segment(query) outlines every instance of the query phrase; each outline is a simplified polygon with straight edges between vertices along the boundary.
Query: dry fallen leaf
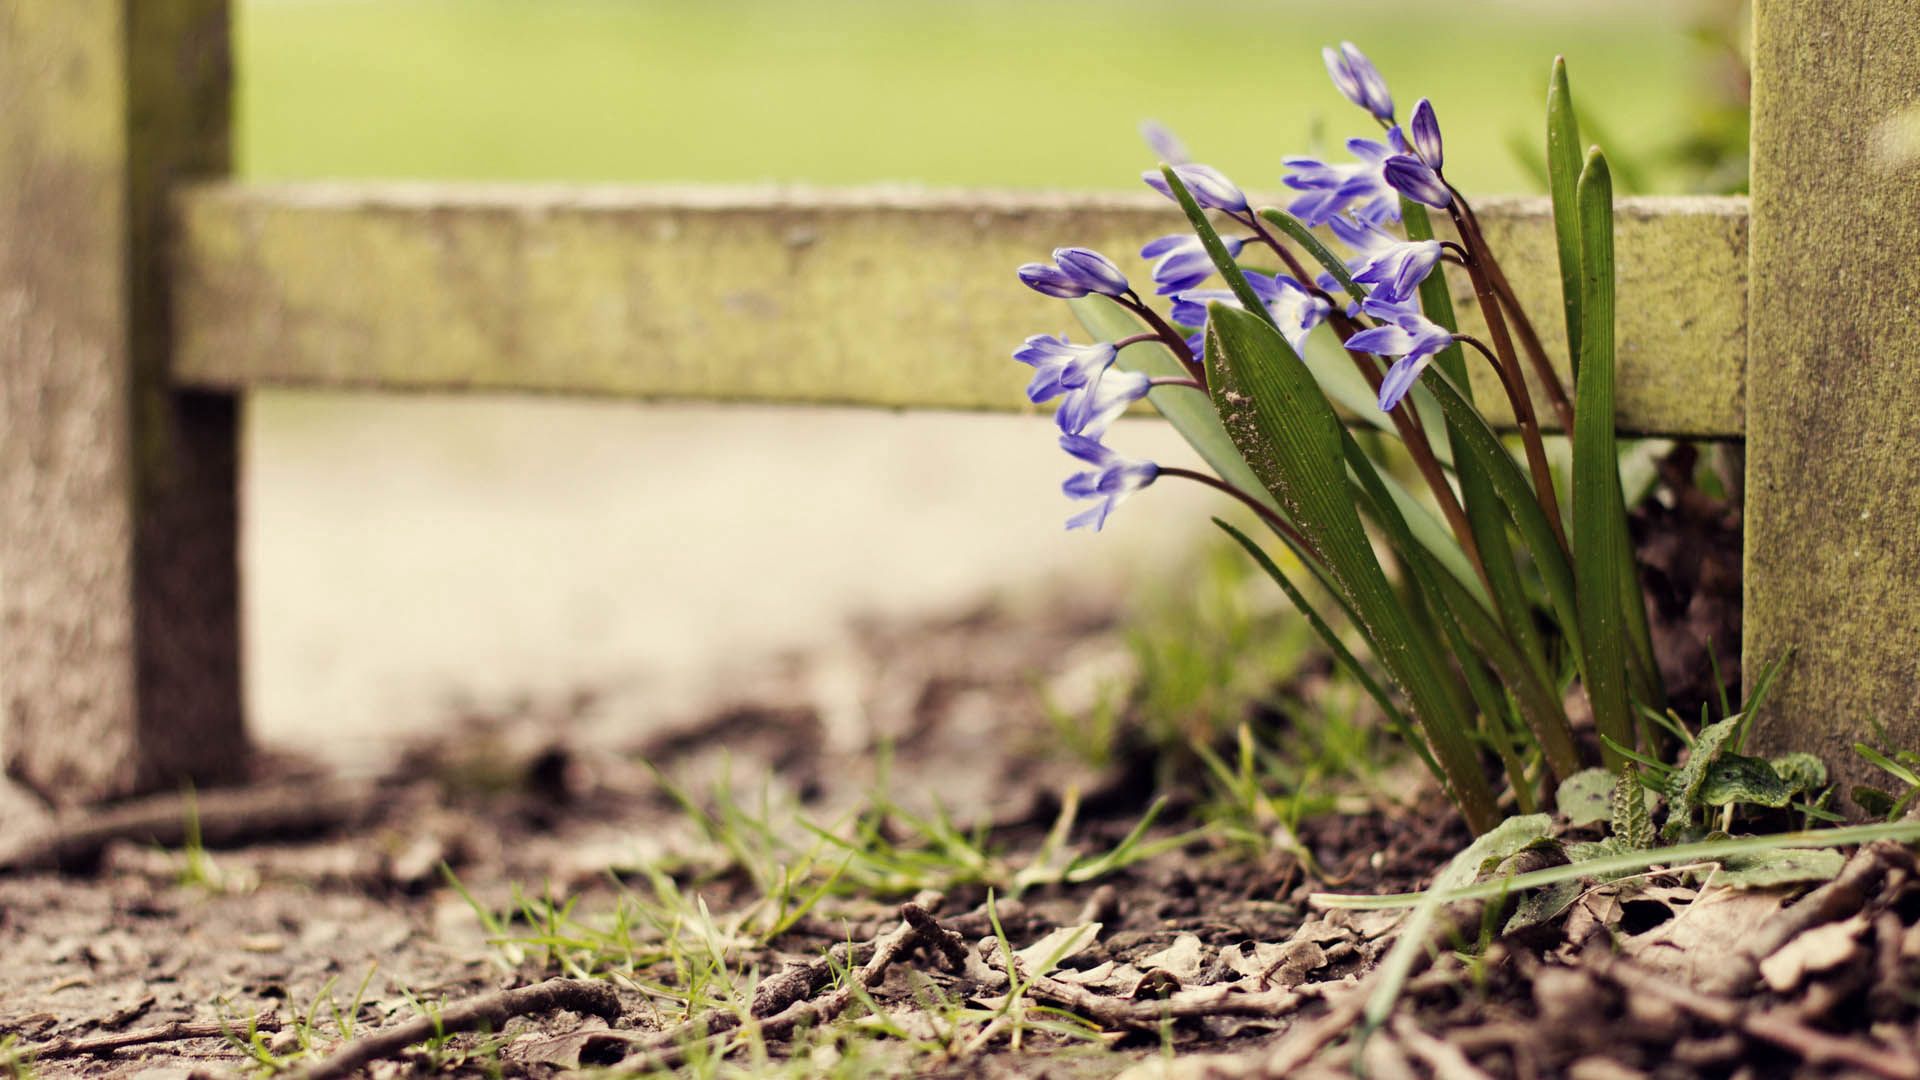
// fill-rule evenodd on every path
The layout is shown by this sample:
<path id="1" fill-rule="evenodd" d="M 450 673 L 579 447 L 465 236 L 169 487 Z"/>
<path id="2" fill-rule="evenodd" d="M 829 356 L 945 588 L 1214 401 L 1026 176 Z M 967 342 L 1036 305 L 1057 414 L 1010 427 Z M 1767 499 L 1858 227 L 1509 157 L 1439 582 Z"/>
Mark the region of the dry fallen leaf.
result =
<path id="1" fill-rule="evenodd" d="M 1862 948 L 1860 940 L 1868 924 L 1865 914 L 1857 914 L 1851 918 L 1811 929 L 1800 934 L 1762 961 L 1759 971 L 1774 991 L 1786 992 L 1797 988 L 1808 976 L 1834 970 L 1858 956 Z"/>

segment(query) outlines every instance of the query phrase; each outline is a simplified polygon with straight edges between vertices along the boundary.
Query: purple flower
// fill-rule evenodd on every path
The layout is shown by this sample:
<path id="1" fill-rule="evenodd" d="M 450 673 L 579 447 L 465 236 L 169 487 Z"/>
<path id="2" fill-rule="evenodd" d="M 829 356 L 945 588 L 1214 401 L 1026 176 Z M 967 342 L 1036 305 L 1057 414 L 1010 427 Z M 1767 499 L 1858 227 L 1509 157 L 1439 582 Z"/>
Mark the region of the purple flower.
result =
<path id="1" fill-rule="evenodd" d="M 1054 249 L 1053 258 L 1060 271 L 1087 292 L 1111 296 L 1122 296 L 1131 290 L 1127 279 L 1111 261 L 1102 255 L 1089 249 L 1076 247 Z"/>
<path id="2" fill-rule="evenodd" d="M 1151 385 L 1150 377 L 1142 373 L 1125 371 L 1107 366 L 1094 373 L 1091 379 L 1082 386 L 1070 390 L 1056 413 L 1056 423 L 1064 434 L 1100 438 L 1109 425 L 1134 403 L 1147 395 Z"/>
<path id="3" fill-rule="evenodd" d="M 1049 296 L 1065 299 L 1072 299 L 1086 296 L 1090 291 L 1053 264 L 1027 263 L 1017 269 L 1018 278 L 1030 288 Z"/>
<path id="4" fill-rule="evenodd" d="M 1395 304 L 1369 299 L 1362 307 L 1368 314 L 1386 320 L 1385 324 L 1361 331 L 1347 340 L 1346 347 L 1353 351 L 1401 357 L 1390 368 L 1380 387 L 1379 407 L 1388 412 L 1399 403 L 1435 355 L 1453 343 L 1453 333 L 1430 321 L 1413 304 Z"/>
<path id="5" fill-rule="evenodd" d="M 1391 123 L 1394 116 L 1394 105 L 1385 82 L 1371 61 L 1350 42 L 1343 42 L 1338 50 L 1331 47 L 1323 47 L 1323 58 L 1334 85 L 1350 102 L 1367 110 L 1378 119 Z"/>
<path id="6" fill-rule="evenodd" d="M 1183 143 L 1169 128 L 1155 120 L 1148 119 L 1140 122 L 1140 135 L 1159 160 L 1174 165 L 1183 165 L 1191 162 L 1191 156 Z"/>
<path id="7" fill-rule="evenodd" d="M 1226 211 L 1230 213 L 1246 213 L 1249 209 L 1249 203 L 1243 192 L 1224 175 L 1212 167 L 1200 164 L 1176 165 L 1173 171 L 1200 207 Z M 1175 197 L 1163 175 L 1157 170 L 1142 172 L 1142 178 L 1148 185 L 1169 198 Z"/>
<path id="8" fill-rule="evenodd" d="M 1376 226 L 1336 217 L 1330 224 L 1337 238 L 1356 252 L 1357 257 L 1349 263 L 1355 282 L 1372 286 L 1371 297 L 1389 303 L 1404 303 L 1413 297 L 1418 287 L 1438 264 L 1443 249 L 1437 240 L 1411 241 L 1398 239 Z"/>
<path id="9" fill-rule="evenodd" d="M 1325 319 L 1331 308 L 1325 299 L 1285 275 L 1269 276 L 1249 271 L 1244 277 L 1273 317 L 1283 336 L 1296 353 L 1304 354 L 1305 343 L 1311 330 Z M 1241 306 L 1233 293 L 1226 289 L 1189 291 L 1175 296 L 1172 317 L 1174 321 L 1186 326 L 1204 328 L 1209 303 L 1220 302 L 1236 307 Z"/>
<path id="10" fill-rule="evenodd" d="M 1096 380 L 1115 360 L 1117 352 L 1113 345 L 1106 343 L 1074 345 L 1064 336 L 1035 335 L 1026 339 L 1022 347 L 1013 354 L 1014 359 L 1035 368 L 1035 373 L 1026 390 L 1029 400 L 1037 404 L 1065 392 L 1083 387 Z"/>
<path id="11" fill-rule="evenodd" d="M 1442 170 L 1444 161 L 1442 137 L 1430 99 L 1422 98 L 1415 106 L 1409 126 L 1411 141 L 1419 157 L 1434 170 Z"/>
<path id="12" fill-rule="evenodd" d="M 1166 295 L 1188 290 L 1202 283 L 1215 272 L 1216 268 L 1199 237 L 1188 234 L 1174 234 L 1153 240 L 1140 250 L 1142 258 L 1157 258 L 1151 273 L 1159 294 Z M 1229 257 L 1238 257 L 1246 242 L 1244 238 L 1223 237 L 1223 242 Z"/>
<path id="13" fill-rule="evenodd" d="M 1395 190 L 1413 200 L 1435 208 L 1445 208 L 1451 205 L 1452 194 L 1435 170 L 1419 158 L 1410 154 L 1397 154 L 1385 160 L 1383 171 L 1384 181 Z"/>
<path id="14" fill-rule="evenodd" d="M 1126 458 L 1104 446 L 1095 438 L 1069 434 L 1061 436 L 1060 443 L 1063 450 L 1095 468 L 1072 475 L 1063 485 L 1064 494 L 1076 499 L 1099 499 L 1099 504 L 1070 518 L 1067 523 L 1068 530 L 1085 527 L 1099 531 L 1114 508 L 1135 491 L 1152 484 L 1159 474 L 1159 467 L 1151 461 Z"/>
<path id="15" fill-rule="evenodd" d="M 1330 164 L 1307 157 L 1286 158 L 1283 163 L 1294 171 L 1282 182 L 1305 194 L 1290 204 L 1287 210 L 1309 226 L 1322 226 L 1347 209 L 1369 223 L 1400 220 L 1399 194 L 1388 184 L 1383 173 L 1384 163 L 1397 153 L 1405 153 L 1409 148 L 1398 126 L 1388 132 L 1389 144 L 1358 138 L 1349 140 L 1346 147 L 1359 160 L 1350 164 Z"/>

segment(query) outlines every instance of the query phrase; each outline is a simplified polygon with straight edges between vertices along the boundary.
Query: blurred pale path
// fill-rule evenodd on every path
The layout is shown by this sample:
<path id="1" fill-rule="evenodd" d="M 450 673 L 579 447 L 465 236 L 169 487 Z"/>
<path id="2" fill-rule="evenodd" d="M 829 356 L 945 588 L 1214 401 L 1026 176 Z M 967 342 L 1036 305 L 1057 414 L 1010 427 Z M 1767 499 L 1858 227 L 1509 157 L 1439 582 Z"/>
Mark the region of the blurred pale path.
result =
<path id="1" fill-rule="evenodd" d="M 253 178 L 416 177 L 451 179 L 913 181 L 944 185 L 1123 187 L 1150 161 L 1133 130 L 1144 115 L 1171 123 L 1198 153 L 1262 190 L 1276 187 L 1280 157 L 1362 128 L 1325 82 L 1317 45 L 1350 36 L 1375 55 L 1406 102 L 1429 93 L 1448 123 L 1448 171 L 1471 189 L 1520 191 L 1533 186 L 1506 143 L 1536 131 L 1547 62 L 1562 50 L 1603 127 L 1645 146 L 1686 106 L 1682 17 L 1668 4 L 1170 2 L 853 0 L 239 0 L 242 171 Z M 917 612 L 1046 583 L 1107 580 L 1201 532 L 1214 498 L 1167 483 L 1138 496 L 1100 537 L 1064 533 L 1059 480 L 1073 470 L 1041 418 L 264 394 L 248 410 L 246 490 L 250 709 L 264 736 L 363 764 L 378 761 L 384 740 L 444 718 L 449 703 L 613 684 L 666 709 L 707 671 L 755 653 L 830 638 L 853 611 Z M 1127 424 L 1112 439 L 1124 453 L 1174 455 L 1178 440 L 1157 424 Z M 1008 397 L 1018 394 L 1023 371 L 1008 361 Z"/>

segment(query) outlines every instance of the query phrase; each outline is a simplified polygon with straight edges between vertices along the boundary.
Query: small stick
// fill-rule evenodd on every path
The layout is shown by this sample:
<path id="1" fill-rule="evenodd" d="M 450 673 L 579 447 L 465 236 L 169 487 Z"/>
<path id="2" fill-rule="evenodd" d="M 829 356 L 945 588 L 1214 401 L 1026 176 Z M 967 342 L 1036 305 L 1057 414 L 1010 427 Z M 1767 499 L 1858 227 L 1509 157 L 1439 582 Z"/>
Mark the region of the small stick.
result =
<path id="1" fill-rule="evenodd" d="M 1393 1018 L 1391 1030 L 1409 1052 L 1429 1066 L 1436 1080 L 1490 1080 L 1489 1074 L 1480 1068 L 1456 1045 L 1427 1033 L 1408 1017 L 1403 1015 Z"/>
<path id="2" fill-rule="evenodd" d="M 128 1031 L 83 1038 L 65 1037 L 29 1050 L 28 1059 L 36 1062 L 89 1055 L 105 1055 L 126 1047 L 208 1038 L 222 1038 L 245 1026 L 231 1020 L 194 1022 L 180 1021 Z M 255 1018 L 249 1023 L 255 1031 L 277 1032 L 282 1025 L 270 1011 Z"/>
<path id="3" fill-rule="evenodd" d="M 612 1023 L 621 1017 L 623 1010 L 616 994 L 606 983 L 556 978 L 531 986 L 499 992 L 464 1002 L 440 1013 L 382 1030 L 346 1044 L 318 1063 L 291 1073 L 288 1080 L 336 1080 L 349 1075 L 376 1061 L 395 1056 L 417 1043 L 449 1034 L 484 1029 L 499 1031 L 512 1017 L 562 1010 L 594 1015 Z"/>
<path id="4" fill-rule="evenodd" d="M 1649 996 L 1721 1026 L 1743 1032 L 1747 1037 L 1786 1049 L 1810 1065 L 1838 1065 L 1860 1069 L 1888 1080 L 1920 1080 L 1920 1062 L 1906 1055 L 1891 1053 L 1870 1037 L 1839 1037 L 1806 1025 L 1789 1009 L 1777 1008 L 1753 1012 L 1734 1001 L 1675 984 L 1627 962 L 1604 957 L 1595 966 L 1599 973 L 1618 983 L 1627 993 Z"/>
<path id="5" fill-rule="evenodd" d="M 1110 1029 L 1156 1030 L 1166 1020 L 1229 1016 L 1275 1018 L 1293 1013 L 1311 996 L 1294 990 L 1276 990 L 1261 992 L 1240 992 L 1225 984 L 1178 991 L 1163 999 L 1130 1000 L 1096 993 L 1086 988 L 1044 975 L 1018 978 L 1032 994 L 1068 1008 Z"/>

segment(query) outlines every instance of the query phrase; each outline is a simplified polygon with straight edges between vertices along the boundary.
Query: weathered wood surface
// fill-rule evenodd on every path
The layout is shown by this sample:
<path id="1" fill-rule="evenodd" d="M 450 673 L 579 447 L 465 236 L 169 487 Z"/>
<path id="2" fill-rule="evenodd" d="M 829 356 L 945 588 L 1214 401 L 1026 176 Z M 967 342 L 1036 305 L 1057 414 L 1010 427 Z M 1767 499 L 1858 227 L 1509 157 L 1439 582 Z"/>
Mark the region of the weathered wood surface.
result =
<path id="1" fill-rule="evenodd" d="M 1920 192 L 1913 166 L 1891 167 L 1875 159 L 1883 123 L 1920 100 L 1920 18 L 1912 4 L 1878 0 L 1758 0 L 1755 7 L 1751 369 L 1747 461 L 1744 668 L 1750 677 L 1790 647 L 1798 651 L 1758 729 L 1763 745 L 1816 751 L 1847 780 L 1886 783 L 1850 749 L 1879 720 L 1898 749 L 1920 749 L 1920 338 L 1912 329 L 1920 296 Z"/>
<path id="2" fill-rule="evenodd" d="M 1146 240 L 1182 227 L 1176 211 L 1158 197 L 870 190 L 820 191 L 612 188 L 492 188 L 383 185 L 205 186 L 183 197 L 176 376 L 190 384 L 231 390 L 260 386 L 549 392 L 648 398 L 860 404 L 887 407 L 1007 409 L 1023 405 L 1008 354 L 1025 335 L 1070 328 L 1064 308 L 1017 285 L 1012 269 L 1066 243 L 1103 249 L 1143 284 L 1148 266 L 1133 255 Z M 1740 199 L 1627 199 L 1620 211 L 1621 322 L 1620 421 L 1629 430 L 1733 437 L 1744 428 L 1746 206 Z M 1494 198 L 1481 205 L 1488 231 L 1551 348 L 1564 347 L 1547 200 Z M 1480 400 L 1503 401 L 1489 380 Z"/>
<path id="3" fill-rule="evenodd" d="M 166 369 L 172 333 L 165 276 L 166 193 L 179 179 L 226 172 L 229 87 L 227 0 L 13 0 L 0 6 L 0 455 L 0 748 L 8 772 L 57 802 L 91 801 L 192 779 L 215 780 L 236 774 L 244 759 L 237 640 L 235 402 L 227 394 L 171 393 Z"/>

